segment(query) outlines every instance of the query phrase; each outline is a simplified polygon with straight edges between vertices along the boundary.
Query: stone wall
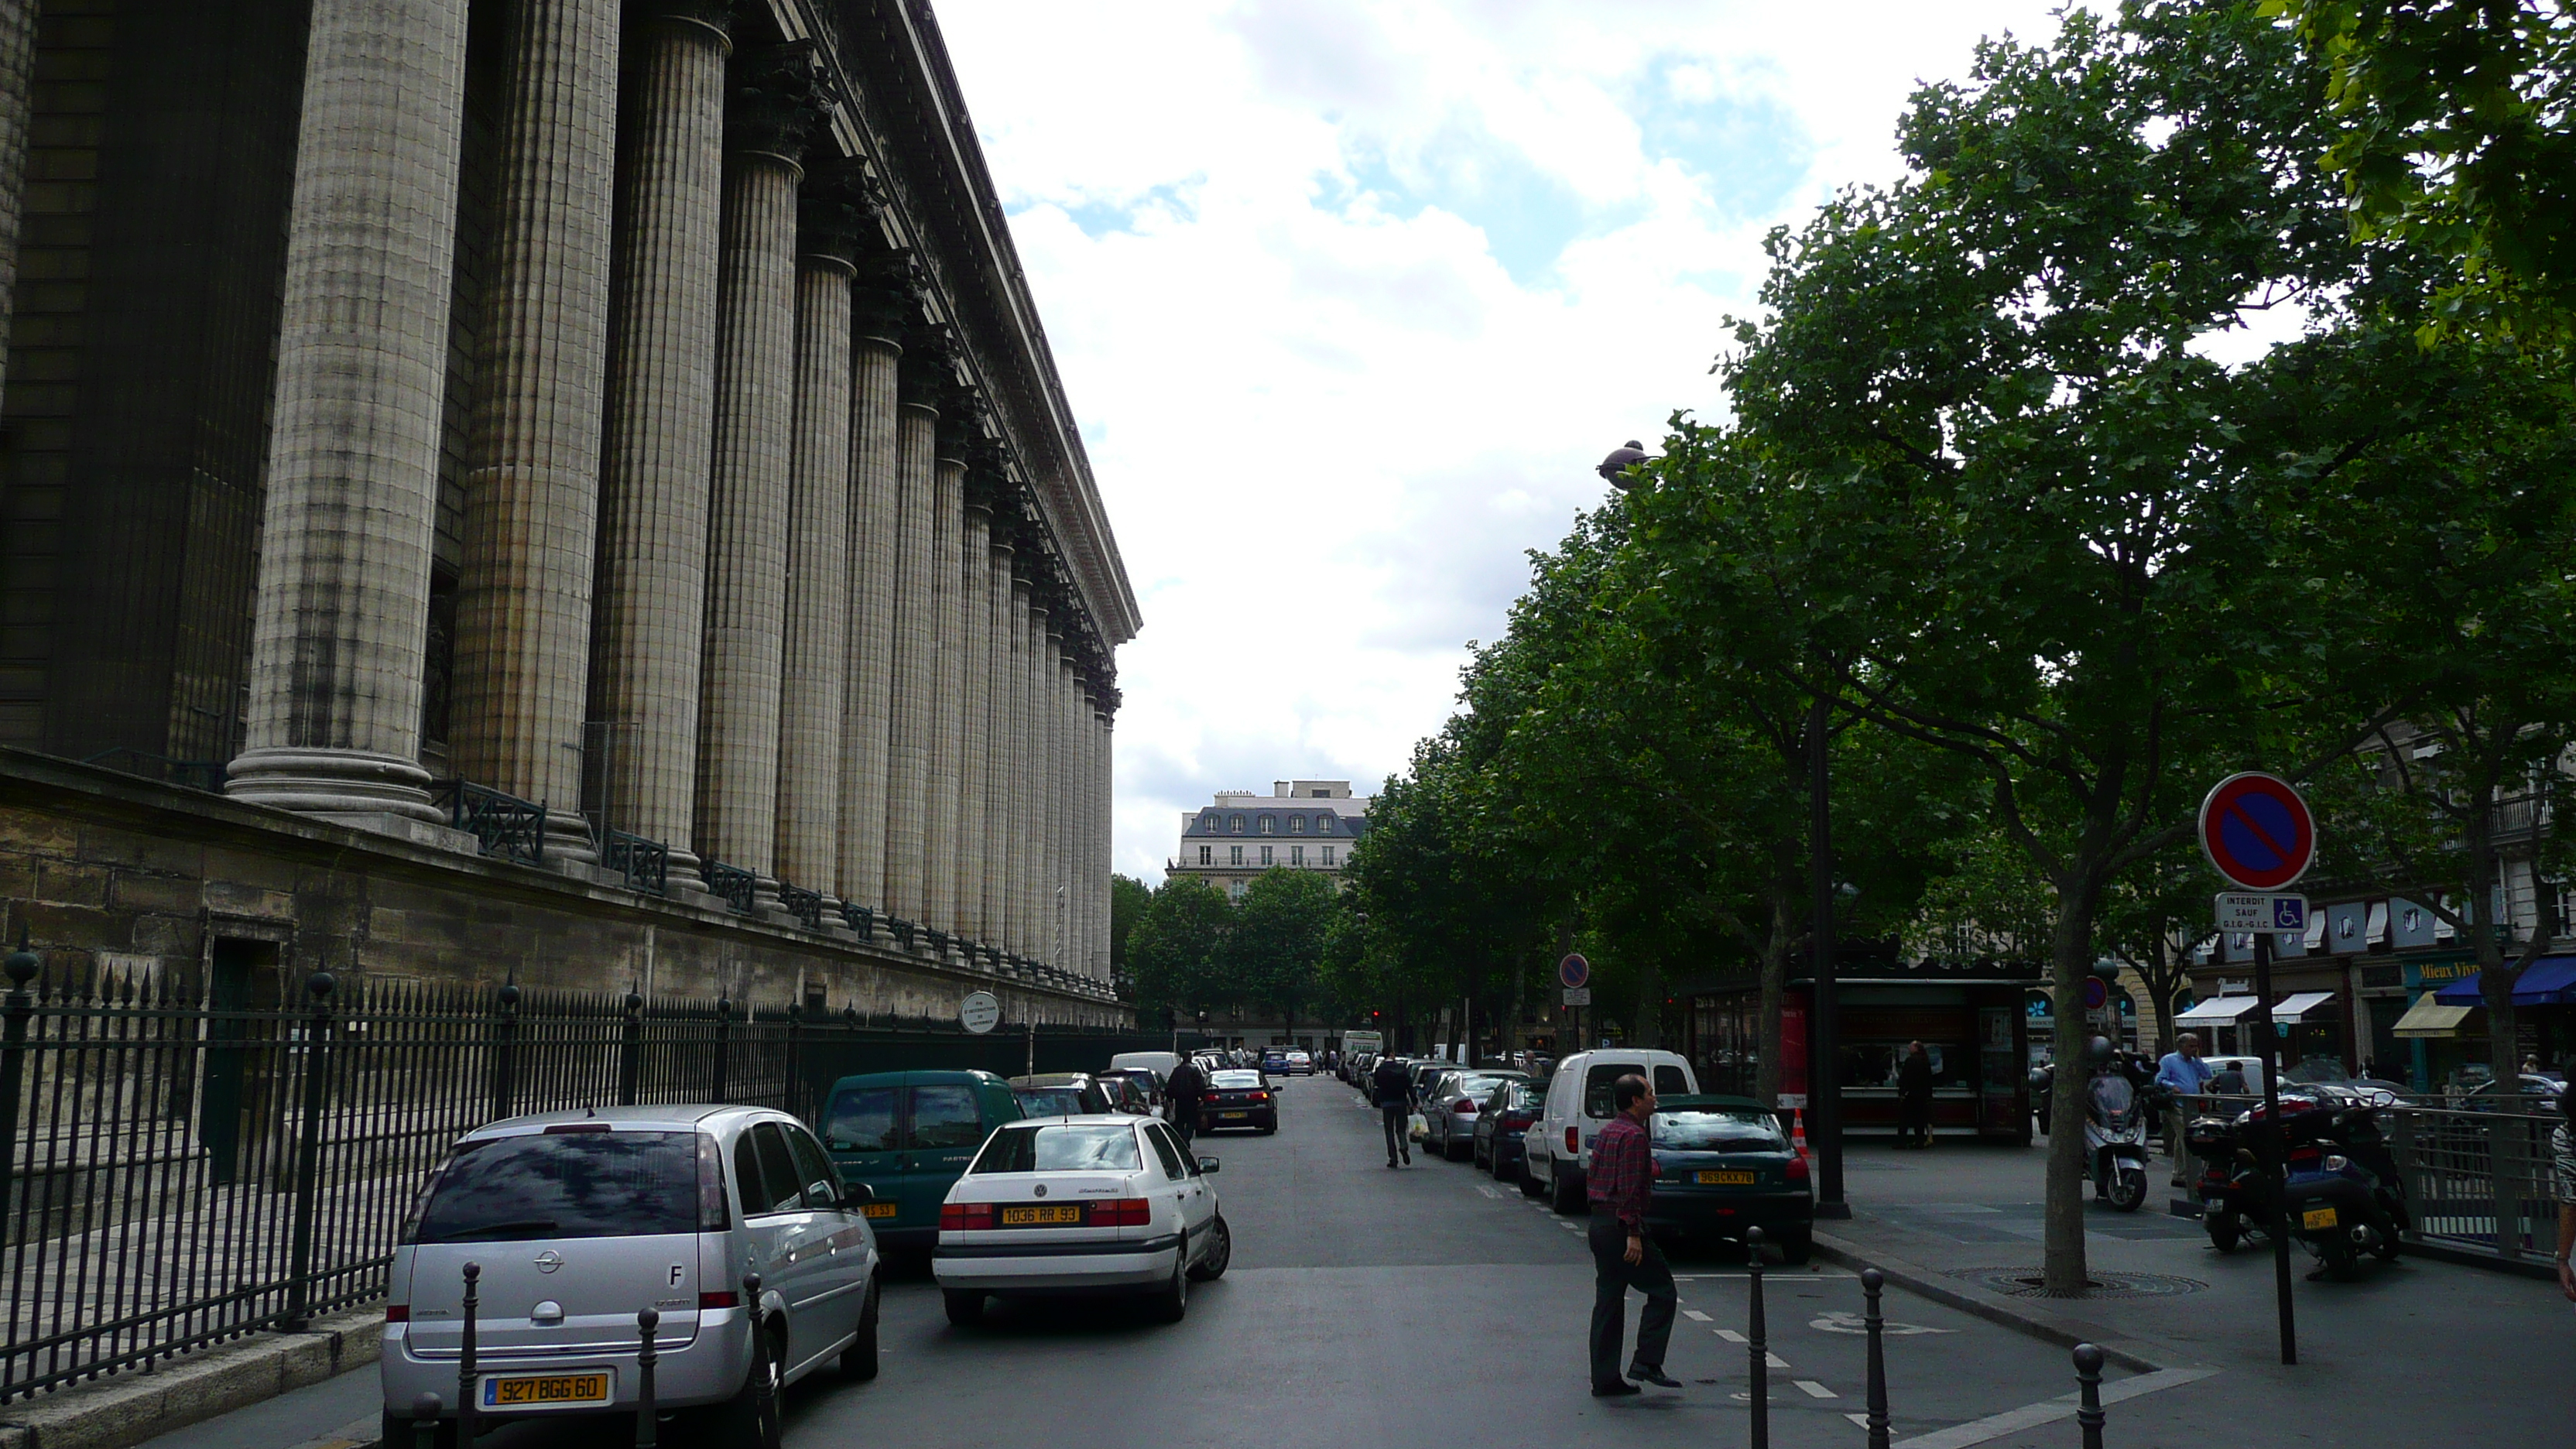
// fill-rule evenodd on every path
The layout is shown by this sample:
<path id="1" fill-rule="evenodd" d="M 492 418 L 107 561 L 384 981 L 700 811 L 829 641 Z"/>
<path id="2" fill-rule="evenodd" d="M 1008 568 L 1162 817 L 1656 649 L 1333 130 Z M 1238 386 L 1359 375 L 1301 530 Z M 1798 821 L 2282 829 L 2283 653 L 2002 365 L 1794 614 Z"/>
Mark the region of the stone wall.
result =
<path id="1" fill-rule="evenodd" d="M 20 750 L 0 748 L 0 894 L 11 944 L 22 930 L 57 980 L 96 966 L 197 976 L 220 948 L 275 965 L 268 989 L 315 967 L 391 979 L 497 981 L 775 1004 L 791 1001 L 883 1015 L 948 1018 L 965 992 L 983 988 L 1003 997 L 1006 1018 L 1105 1028 L 1133 1027 L 1129 1008 L 940 963 L 926 946 L 913 949 L 656 898 L 580 876 L 469 856 Z"/>

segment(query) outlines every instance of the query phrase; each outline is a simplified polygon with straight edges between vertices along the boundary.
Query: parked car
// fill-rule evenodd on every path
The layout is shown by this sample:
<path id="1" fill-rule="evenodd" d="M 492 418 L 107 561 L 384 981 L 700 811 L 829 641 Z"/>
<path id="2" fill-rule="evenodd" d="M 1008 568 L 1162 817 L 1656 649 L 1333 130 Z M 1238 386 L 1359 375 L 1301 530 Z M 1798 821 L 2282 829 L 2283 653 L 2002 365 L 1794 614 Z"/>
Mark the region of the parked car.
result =
<path id="1" fill-rule="evenodd" d="M 1459 1070 L 1457 1064 L 1437 1059 L 1424 1059 L 1406 1062 L 1418 1111 L 1423 1110 L 1429 1102 L 1431 1088 L 1441 1074 Z"/>
<path id="2" fill-rule="evenodd" d="M 1210 1075 L 1209 1091 L 1200 1098 L 1198 1130 L 1203 1132 L 1226 1128 L 1253 1128 L 1266 1134 L 1277 1132 L 1279 1123 L 1278 1100 L 1262 1073 L 1253 1070 L 1224 1069 Z"/>
<path id="3" fill-rule="evenodd" d="M 1808 1164 L 1780 1130 L 1776 1116 L 1748 1097 L 1659 1095 L 1657 1110 L 1648 1123 L 1655 1168 L 1647 1216 L 1648 1229 L 1672 1237 L 1716 1237 L 1742 1241 L 1747 1228 L 1759 1227 L 1790 1264 L 1807 1263 L 1812 1251 L 1813 1191 Z"/>
<path id="4" fill-rule="evenodd" d="M 1501 1081 L 1487 1099 L 1474 1125 L 1471 1149 L 1475 1163 L 1485 1168 L 1498 1181 L 1510 1181 L 1525 1170 L 1525 1134 L 1536 1120 L 1544 1102 L 1544 1084 L 1515 1076 Z"/>
<path id="5" fill-rule="evenodd" d="M 1640 1048 L 1606 1048 L 1574 1053 L 1563 1059 L 1551 1079 L 1540 1117 L 1525 1137 L 1526 1166 L 1521 1185 L 1525 1194 L 1546 1197 L 1557 1212 L 1570 1214 L 1583 1210 L 1584 1182 L 1592 1139 L 1613 1114 L 1613 1085 L 1619 1077 L 1634 1074 L 1647 1077 L 1660 1097 L 1694 1095 L 1698 1087 L 1690 1063 L 1674 1052 Z"/>
<path id="6" fill-rule="evenodd" d="M 1141 1051 L 1116 1054 L 1109 1061 L 1105 1070 L 1116 1071 L 1141 1068 L 1151 1073 L 1156 1083 L 1166 1080 L 1180 1059 L 1178 1053 L 1166 1051 Z"/>
<path id="7" fill-rule="evenodd" d="M 1289 1072 L 1299 1075 L 1314 1075 L 1312 1054 L 1303 1050 L 1291 1049 L 1285 1054 Z"/>
<path id="8" fill-rule="evenodd" d="M 1112 1112 L 1140 1116 L 1154 1116 L 1154 1104 L 1143 1077 L 1136 1072 L 1114 1071 L 1101 1074 L 1096 1080 L 1108 1096 Z"/>
<path id="9" fill-rule="evenodd" d="M 869 1188 L 842 1182 L 821 1146 L 795 1118 L 767 1108 L 715 1105 L 610 1107 L 529 1115 L 487 1125 L 460 1139 L 421 1195 L 392 1256 L 380 1373 L 386 1444 L 411 1442 L 413 1403 L 425 1392 L 448 1400 L 451 1442 L 464 1334 L 464 1269 L 477 1264 L 475 1410 L 481 1422 L 618 1413 L 637 1403 L 637 1313 L 658 1309 L 656 1403 L 686 1416 L 669 1441 L 755 1449 L 776 1443 L 776 1421 L 761 1414 L 763 1377 L 773 1391 L 830 1363 L 861 1380 L 876 1376 L 880 1256 L 866 1216 Z M 746 1268 L 760 1275 L 757 1299 L 747 1296 Z"/>
<path id="10" fill-rule="evenodd" d="M 946 1198 L 933 1264 L 950 1323 L 965 1327 L 981 1320 L 989 1297 L 1110 1291 L 1147 1294 L 1161 1319 L 1177 1323 L 1186 1313 L 1190 1284 L 1220 1277 L 1230 1262 L 1231 1239 L 1211 1177 L 1220 1165 L 1214 1157 L 1192 1157 L 1163 1122 L 1112 1115 L 1014 1124 L 994 1134 Z"/>
<path id="11" fill-rule="evenodd" d="M 1087 1073 L 1057 1073 L 1009 1078 L 1009 1084 L 1026 1117 L 1102 1114 L 1112 1110 L 1109 1096 L 1096 1079 Z"/>
<path id="12" fill-rule="evenodd" d="M 1287 1055 L 1284 1049 L 1276 1048 L 1262 1050 L 1259 1060 L 1259 1069 L 1264 1075 L 1284 1077 L 1291 1073 Z"/>
<path id="13" fill-rule="evenodd" d="M 1439 1075 L 1421 1108 L 1426 1121 L 1425 1149 L 1437 1151 L 1451 1162 L 1474 1154 L 1474 1132 L 1486 1098 L 1503 1082 L 1522 1078 L 1520 1073 L 1477 1069 L 1458 1069 Z"/>
<path id="14" fill-rule="evenodd" d="M 879 1241 L 890 1249 L 925 1250 L 936 1241 L 938 1204 L 993 1128 L 1025 1116 L 1018 1099 L 1005 1079 L 981 1070 L 922 1070 L 856 1075 L 837 1080 L 828 1096 L 821 1136 L 844 1179 L 869 1184 L 874 1198 L 865 1208 Z"/>

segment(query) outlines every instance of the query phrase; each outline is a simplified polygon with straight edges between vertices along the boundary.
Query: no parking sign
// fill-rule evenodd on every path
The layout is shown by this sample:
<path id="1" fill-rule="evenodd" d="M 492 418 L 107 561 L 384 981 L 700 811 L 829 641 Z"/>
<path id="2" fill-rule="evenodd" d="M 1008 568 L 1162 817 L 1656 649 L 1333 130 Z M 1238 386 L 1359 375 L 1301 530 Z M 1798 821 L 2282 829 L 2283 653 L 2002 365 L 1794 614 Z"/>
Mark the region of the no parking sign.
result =
<path id="1" fill-rule="evenodd" d="M 2316 841 L 2314 819 L 2299 792 L 2285 780 L 2263 772 L 2242 772 L 2223 779 L 2206 795 L 2199 814 L 2199 836 L 2209 860 L 2222 876 L 2248 891 L 2275 892 L 2299 880 L 2313 863 Z"/>

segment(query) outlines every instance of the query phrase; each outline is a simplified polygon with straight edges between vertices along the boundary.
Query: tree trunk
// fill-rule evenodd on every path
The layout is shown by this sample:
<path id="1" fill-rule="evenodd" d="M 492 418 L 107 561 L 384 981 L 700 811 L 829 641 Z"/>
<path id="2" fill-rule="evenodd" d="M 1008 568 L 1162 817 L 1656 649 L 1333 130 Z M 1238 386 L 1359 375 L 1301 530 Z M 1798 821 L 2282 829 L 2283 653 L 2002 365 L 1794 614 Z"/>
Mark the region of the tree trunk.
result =
<path id="1" fill-rule="evenodd" d="M 1651 963 L 1640 966 L 1635 1026 L 1630 1044 L 1640 1048 L 1660 1048 L 1663 998 L 1663 979 L 1660 965 Z"/>
<path id="2" fill-rule="evenodd" d="M 2058 887 L 2058 910 L 2052 942 L 2053 985 L 2055 994 L 2053 1059 L 2055 1063 L 2045 1197 L 2043 1269 L 2044 1291 L 2051 1297 L 2081 1297 L 2088 1283 L 2083 1190 L 2090 1169 L 2084 1154 L 2085 1092 L 2089 1072 L 2086 1049 L 2088 1030 L 2083 1011 L 2082 983 L 2092 964 L 2092 924 L 2100 888 L 2092 862 L 2084 861 Z"/>
<path id="3" fill-rule="evenodd" d="M 1783 1017 L 1788 957 L 1797 920 L 1787 895 L 1776 892 L 1772 895 L 1770 932 L 1760 961 L 1757 1033 L 1760 1054 L 1757 1061 L 1756 1098 L 1767 1107 L 1777 1110 L 1782 1089 Z"/>

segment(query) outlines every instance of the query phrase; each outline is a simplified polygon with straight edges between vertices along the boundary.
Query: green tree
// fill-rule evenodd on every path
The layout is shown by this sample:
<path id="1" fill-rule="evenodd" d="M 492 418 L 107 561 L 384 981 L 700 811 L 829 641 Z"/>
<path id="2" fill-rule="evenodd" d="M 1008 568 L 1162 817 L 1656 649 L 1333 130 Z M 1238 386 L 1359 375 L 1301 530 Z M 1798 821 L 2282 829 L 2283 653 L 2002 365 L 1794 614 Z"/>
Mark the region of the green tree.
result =
<path id="1" fill-rule="evenodd" d="M 1140 1012 L 1235 1005 L 1242 999 L 1223 963 L 1235 921 L 1234 907 L 1223 893 L 1192 877 L 1170 876 L 1152 892 L 1129 932 L 1127 944 Z"/>
<path id="2" fill-rule="evenodd" d="M 1151 889 L 1137 879 L 1113 872 L 1111 883 L 1111 906 L 1110 941 L 1112 976 L 1120 991 L 1132 1000 L 1136 993 L 1127 951 L 1129 936 L 1133 927 L 1142 916 L 1152 897 Z"/>
<path id="3" fill-rule="evenodd" d="M 1224 968 L 1239 994 L 1278 1012 L 1291 1039 L 1301 1010 L 1318 1002 L 1324 991 L 1317 977 L 1339 909 L 1334 883 L 1319 873 L 1274 866 L 1247 883 L 1237 904 L 1223 959 Z"/>

